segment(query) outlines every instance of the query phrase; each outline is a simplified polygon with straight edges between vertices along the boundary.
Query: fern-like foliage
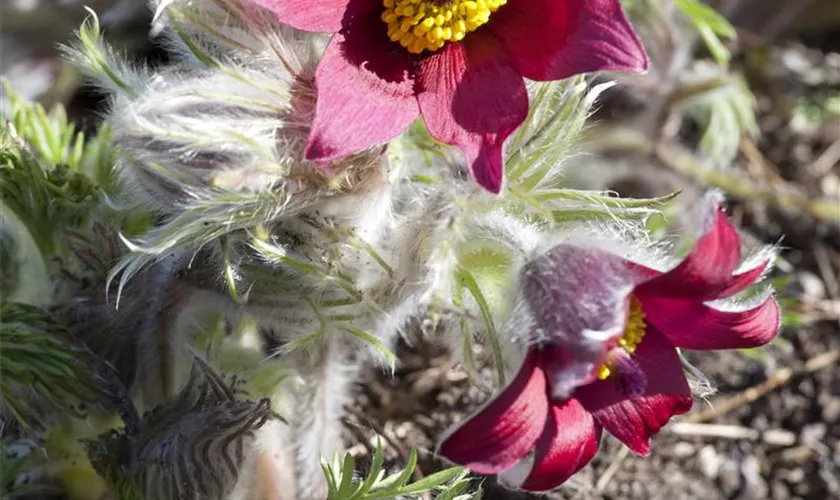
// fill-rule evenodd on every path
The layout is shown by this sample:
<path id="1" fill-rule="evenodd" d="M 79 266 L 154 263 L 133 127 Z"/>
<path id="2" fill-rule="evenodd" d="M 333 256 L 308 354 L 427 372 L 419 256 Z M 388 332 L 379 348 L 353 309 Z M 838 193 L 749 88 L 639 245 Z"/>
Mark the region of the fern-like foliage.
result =
<path id="1" fill-rule="evenodd" d="M 46 467 L 46 457 L 40 450 L 36 443 L 30 440 L 16 440 L 4 436 L 0 441 L 0 498 L 11 500 L 18 500 L 39 498 L 58 493 L 57 488 L 44 481 L 40 473 Z"/>
<path id="2" fill-rule="evenodd" d="M 4 134 L 12 133 L 17 136 L 22 144 L 49 170 L 62 166 L 66 169 L 85 175 L 96 185 L 110 192 L 115 182 L 113 174 L 114 151 L 110 129 L 106 126 L 100 128 L 94 136 L 88 137 L 70 121 L 63 106 L 57 105 L 48 112 L 40 103 L 22 100 L 6 81 L 2 81 L 4 93 L 9 105 L 3 110 L 3 126 Z"/>
<path id="3" fill-rule="evenodd" d="M 90 459 L 97 471 L 119 495 L 119 500 L 147 499 L 172 500 L 196 499 L 207 500 L 223 499 L 235 486 L 242 466 L 256 432 L 272 418 L 280 418 L 271 411 L 268 399 L 253 401 L 242 398 L 226 380 L 201 359 L 196 357 L 196 365 L 188 384 L 171 403 L 157 408 L 143 417 L 138 429 L 114 431 L 87 445 Z"/>
<path id="4" fill-rule="evenodd" d="M 674 35 L 692 37 L 699 35 L 714 59 L 722 67 L 726 68 L 731 57 L 731 53 L 725 42 L 736 38 L 737 34 L 735 29 L 724 16 L 702 0 L 621 0 L 622 4 L 636 23 L 643 25 L 658 37 L 670 32 L 666 37 Z M 679 23 L 688 25 L 694 30 L 681 30 L 678 34 L 675 29 Z M 672 17 L 672 12 L 679 15 Z M 675 43 L 674 39 L 668 43 Z"/>
<path id="5" fill-rule="evenodd" d="M 87 221 L 93 208 L 100 203 L 97 188 L 83 175 L 72 169 L 70 164 L 62 162 L 52 164 L 43 162 L 20 143 L 15 145 L 13 129 L 6 128 L 0 132 L 3 137 L 0 141 L 0 195 L 3 206 L 3 217 L 14 217 L 25 225 L 43 255 L 48 258 L 60 252 L 62 234 L 61 229 L 71 229 L 79 227 Z"/>
<path id="6" fill-rule="evenodd" d="M 661 104 L 665 110 L 679 114 L 694 122 L 700 129 L 699 149 L 705 159 L 720 167 L 731 165 L 739 150 L 743 137 L 755 136 L 758 132 L 754 97 L 743 76 L 731 70 L 729 64 L 732 55 L 727 42 L 737 40 L 737 32 L 724 16 L 702 0 L 623 0 L 623 4 L 627 7 L 632 17 L 640 23 L 654 42 L 649 48 L 655 62 L 654 71 L 664 78 L 663 83 L 652 86 L 665 98 Z M 697 40 L 703 41 L 712 59 L 694 57 L 694 47 Z"/>
<path id="7" fill-rule="evenodd" d="M 531 101 L 528 119 L 510 142 L 506 162 L 508 170 L 508 190 L 511 200 L 508 210 L 514 213 L 526 213 L 529 219 L 551 227 L 571 222 L 600 220 L 643 219 L 653 214 L 674 196 L 644 200 L 620 199 L 607 193 L 574 190 L 562 187 L 562 167 L 564 161 L 578 153 L 575 148 L 585 124 L 601 94 L 614 85 L 610 82 L 590 87 L 582 76 L 562 81 L 530 84 Z"/>
<path id="8" fill-rule="evenodd" d="M 716 62 L 722 66 L 726 67 L 731 57 L 730 52 L 721 39 L 734 39 L 736 35 L 735 28 L 728 22 L 726 18 L 701 0 L 674 0 L 677 6 L 691 21 L 699 33 Z"/>
<path id="9" fill-rule="evenodd" d="M 449 468 L 435 473 L 413 482 L 410 481 L 417 465 L 417 450 L 412 448 L 408 462 L 402 470 L 389 475 L 383 470 L 384 455 L 381 441 L 377 439 L 377 444 L 369 470 L 364 477 L 357 477 L 355 459 L 348 453 L 342 457 L 335 455 L 332 464 L 322 459 L 322 465 L 329 489 L 328 500 L 374 500 L 396 498 L 419 498 L 419 495 L 433 493 L 436 500 L 479 500 L 482 491 L 468 492 L 472 480 L 465 469 L 458 467 Z"/>
<path id="10" fill-rule="evenodd" d="M 4 234 L 0 242 L 0 291 L 5 299 L 47 306 L 67 289 L 62 291 L 55 280 L 71 277 L 78 282 L 86 278 L 85 274 L 102 273 L 106 263 L 117 255 L 118 248 L 99 239 L 106 234 L 115 234 L 120 228 L 132 234 L 147 226 L 150 221 L 148 213 L 134 208 L 130 210 L 115 210 L 107 201 L 121 189 L 114 173 L 114 150 L 109 129 L 105 126 L 94 137 L 85 137 L 68 119 L 63 107 L 57 106 L 49 113 L 39 104 L 21 100 L 8 85 L 4 92 L 9 101 L 0 129 L 0 233 Z M 91 261 L 101 259 L 97 266 Z"/>
<path id="11" fill-rule="evenodd" d="M 704 155 L 719 165 L 729 165 L 738 153 L 741 140 L 743 136 L 755 136 L 758 132 L 758 126 L 755 114 L 755 98 L 749 89 L 743 76 L 699 65 L 696 72 L 696 81 L 688 82 L 684 88 L 672 95 L 671 101 L 677 109 L 681 110 L 699 126 L 702 135 L 698 146 Z"/>
<path id="12" fill-rule="evenodd" d="M 83 418 L 86 407 L 107 408 L 120 398 L 118 387 L 113 384 L 96 364 L 91 354 L 70 344 L 63 328 L 52 320 L 49 315 L 37 307 L 22 304 L 2 303 L 0 308 L 0 391 L 5 408 L 24 426 L 33 427 L 44 423 L 44 417 L 50 410 Z"/>

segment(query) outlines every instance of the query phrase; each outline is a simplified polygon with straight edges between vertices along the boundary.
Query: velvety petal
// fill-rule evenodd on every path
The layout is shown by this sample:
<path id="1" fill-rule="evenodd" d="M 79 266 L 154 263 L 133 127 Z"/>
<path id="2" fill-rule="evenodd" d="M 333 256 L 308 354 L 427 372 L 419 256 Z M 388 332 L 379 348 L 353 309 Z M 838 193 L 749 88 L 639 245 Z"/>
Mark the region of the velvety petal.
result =
<path id="1" fill-rule="evenodd" d="M 582 360 L 557 345 L 550 343 L 544 346 L 544 366 L 547 378 L 549 399 L 566 400 L 572 395 L 577 388 L 593 381 L 596 376 L 596 370 L 601 364 L 601 356 L 596 356 L 595 359 Z"/>
<path id="2" fill-rule="evenodd" d="M 313 6 L 312 0 L 250 0 L 250 2 L 261 6 L 271 11 L 281 23 L 286 24 L 300 30 L 318 32 L 338 32 L 341 28 L 343 19 L 349 3 L 356 0 L 319 0 L 317 6 Z M 362 0 L 369 4 L 371 0 Z"/>
<path id="3" fill-rule="evenodd" d="M 601 361 L 608 344 L 621 335 L 626 326 L 628 297 L 635 284 L 632 276 L 623 259 L 611 253 L 596 249 L 568 244 L 559 244 L 525 265 L 522 277 L 522 290 L 525 301 L 532 313 L 545 341 L 565 350 L 579 361 Z"/>
<path id="4" fill-rule="evenodd" d="M 692 406 L 691 394 L 676 350 L 662 334 L 650 328 L 632 358 L 646 374 L 646 385 L 643 395 L 633 398 L 628 397 L 623 386 L 620 373 L 615 373 L 605 380 L 600 380 L 579 389 L 575 395 L 587 410 L 592 413 L 596 421 L 637 454 L 645 456 L 649 453 L 649 438 L 660 430 L 672 416 L 686 413 Z"/>
<path id="5" fill-rule="evenodd" d="M 315 116 L 306 151 L 307 159 L 329 161 L 355 153 L 389 140 L 402 132 L 419 114 L 414 89 L 413 61 L 406 51 L 393 50 L 393 44 L 386 36 L 384 24 L 374 16 L 335 35 L 329 44 L 318 66 L 315 79 L 318 92 Z"/>
<path id="6" fill-rule="evenodd" d="M 758 281 L 771 262 L 767 259 L 756 266 L 737 274 L 733 275 L 714 286 L 710 284 L 703 289 L 681 289 L 677 295 L 683 297 L 687 300 L 710 301 L 728 297 L 744 290 Z M 635 263 L 629 263 L 630 267 L 639 274 L 641 280 L 651 280 L 665 273 L 660 272 Z M 652 289 L 653 293 L 664 294 L 663 290 L 657 288 L 657 283 L 652 286 L 640 286 L 636 293 L 642 297 L 648 296 Z"/>
<path id="7" fill-rule="evenodd" d="M 591 414 L 585 410 L 577 399 L 569 399 L 563 402 L 552 404 L 544 432 L 537 442 L 534 466 L 521 488 L 528 491 L 547 491 L 558 487 L 592 460 L 597 452 L 603 430 L 595 422 Z"/>
<path id="8" fill-rule="evenodd" d="M 774 297 L 769 297 L 760 305 L 741 311 L 721 311 L 701 302 L 653 297 L 645 297 L 642 301 L 642 307 L 648 322 L 659 330 L 677 347 L 694 350 L 711 350 L 745 348 L 751 348 L 766 344 L 774 338 L 780 327 L 780 309 Z"/>
<path id="9" fill-rule="evenodd" d="M 704 300 L 715 300 L 721 298 L 725 298 L 738 293 L 744 290 L 758 281 L 771 262 L 768 260 L 760 263 L 756 266 L 743 272 L 733 275 L 728 279 L 720 283 L 719 287 L 712 291 L 710 286 L 709 293 L 704 295 Z"/>
<path id="10" fill-rule="evenodd" d="M 563 79 L 577 74 L 598 71 L 613 71 L 644 72 L 648 66 L 647 56 L 642 45 L 625 15 L 618 0 L 509 0 L 508 4 L 495 13 L 488 25 L 513 59 L 519 72 L 530 79 L 543 81 Z"/>
<path id="11" fill-rule="evenodd" d="M 528 454 L 543 431 L 549 410 L 545 376 L 541 363 L 541 353 L 533 349 L 527 356 L 515 379 L 496 397 L 442 440 L 438 453 L 449 460 L 479 473 L 489 474 L 498 473 L 512 467 Z"/>
<path id="12" fill-rule="evenodd" d="M 665 273 L 663 272 L 635 262 L 627 261 L 626 264 L 629 269 L 633 272 L 637 283 L 642 283 L 653 279 Z"/>
<path id="13" fill-rule="evenodd" d="M 624 348 L 617 346 L 609 351 L 607 358 L 610 368 L 621 375 L 617 380 L 620 385 L 625 396 L 630 399 L 640 397 L 644 395 L 648 384 L 647 374 L 640 364 Z"/>
<path id="14" fill-rule="evenodd" d="M 430 134 L 436 139 L 447 144 L 458 146 L 464 152 L 468 164 L 478 184 L 494 194 L 500 192 L 503 182 L 503 165 L 502 150 L 504 141 L 526 118 L 528 110 L 528 98 L 523 79 L 513 67 L 497 40 L 485 31 L 476 31 L 468 35 L 462 43 L 451 43 L 439 51 L 423 59 L 420 63 L 417 76 L 419 85 L 418 98 L 422 114 Z"/>
<path id="15" fill-rule="evenodd" d="M 703 233 L 683 261 L 671 271 L 638 286 L 636 293 L 640 296 L 676 297 L 704 301 L 713 300 L 731 295 L 747 286 L 760 276 L 764 266 L 760 266 L 750 271 L 734 276 L 733 273 L 739 264 L 741 256 L 741 240 L 735 228 L 728 220 L 717 198 L 711 196 L 707 202 Z"/>

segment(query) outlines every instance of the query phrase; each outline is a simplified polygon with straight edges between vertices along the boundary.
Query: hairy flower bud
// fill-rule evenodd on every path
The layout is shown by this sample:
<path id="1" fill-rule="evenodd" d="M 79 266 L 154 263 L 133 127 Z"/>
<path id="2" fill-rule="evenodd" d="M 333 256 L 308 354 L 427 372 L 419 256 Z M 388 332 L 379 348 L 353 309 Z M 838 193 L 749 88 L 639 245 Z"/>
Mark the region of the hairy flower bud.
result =
<path id="1" fill-rule="evenodd" d="M 134 493 L 121 498 L 153 498 L 162 500 L 177 499 L 204 499 L 223 500 L 235 488 L 245 459 L 253 453 L 255 433 L 274 417 L 267 400 L 256 402 L 245 400 L 219 375 L 204 362 L 197 359 L 197 365 L 188 384 L 172 402 L 147 414 L 135 432 L 113 432 L 90 444 L 88 450 L 93 466 L 118 491 L 124 494 Z"/>
<path id="2" fill-rule="evenodd" d="M 271 196 L 279 213 L 295 197 L 299 206 L 306 198 L 358 189 L 368 167 L 381 164 L 383 148 L 375 147 L 329 163 L 315 163 L 304 159 L 303 151 L 315 111 L 314 71 L 320 51 L 317 36 L 301 34 L 283 26 L 265 12 L 239 0 L 214 0 L 209 2 L 179 1 L 159 1 L 156 29 L 174 53 L 175 63 L 162 72 L 126 64 L 113 49 L 102 42 L 98 20 L 94 15 L 80 30 L 80 43 L 65 50 L 73 60 L 113 93 L 111 111 L 107 119 L 121 148 L 120 172 L 140 201 L 163 214 L 176 215 L 189 210 L 199 201 L 222 197 L 230 193 Z"/>

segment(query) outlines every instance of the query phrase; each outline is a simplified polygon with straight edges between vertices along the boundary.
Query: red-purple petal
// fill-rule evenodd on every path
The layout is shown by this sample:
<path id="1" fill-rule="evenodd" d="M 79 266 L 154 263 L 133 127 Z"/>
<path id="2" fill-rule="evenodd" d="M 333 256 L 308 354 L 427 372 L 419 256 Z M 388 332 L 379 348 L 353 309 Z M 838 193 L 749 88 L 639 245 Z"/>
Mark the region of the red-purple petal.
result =
<path id="1" fill-rule="evenodd" d="M 741 240 L 734 226 L 730 223 L 717 199 L 711 196 L 708 202 L 703 234 L 695 243 L 691 251 L 678 266 L 660 276 L 638 286 L 636 292 L 640 296 L 676 297 L 695 300 L 706 301 L 725 297 L 743 289 L 759 277 L 766 264 L 741 274 L 733 276 L 734 271 L 740 263 L 741 253 Z"/>
<path id="2" fill-rule="evenodd" d="M 596 249 L 567 244 L 559 244 L 540 255 L 525 266 L 522 278 L 522 289 L 524 298 L 547 342 L 566 350 L 577 361 L 601 362 L 605 351 L 611 342 L 622 334 L 626 326 L 628 298 L 635 284 L 634 277 L 627 268 L 625 260 L 611 253 Z"/>
<path id="3" fill-rule="evenodd" d="M 545 430 L 537 442 L 534 465 L 525 481 L 520 487 L 528 491 L 548 491 L 559 486 L 590 462 L 597 452 L 603 428 L 596 424 L 591 414 L 575 399 L 569 399 L 561 403 L 552 403 Z"/>
<path id="4" fill-rule="evenodd" d="M 492 193 L 500 192 L 503 182 L 503 166 L 502 149 L 504 141 L 526 118 L 528 110 L 528 98 L 523 79 L 513 67 L 497 40 L 487 32 L 477 31 L 467 35 L 463 43 L 452 43 L 420 61 L 418 73 L 420 109 L 430 134 L 436 139 L 447 144 L 458 146 L 464 153 L 476 182 Z"/>
<path id="5" fill-rule="evenodd" d="M 596 369 L 601 364 L 602 352 L 606 350 L 601 348 L 601 343 L 596 343 L 597 353 L 595 359 L 584 359 L 575 356 L 557 344 L 548 343 L 543 347 L 544 359 L 543 363 L 547 378 L 549 399 L 564 400 L 569 398 L 577 388 L 593 381 L 596 377 Z"/>
<path id="6" fill-rule="evenodd" d="M 675 415 L 683 414 L 690 410 L 692 403 L 690 390 L 682 369 L 681 363 L 675 349 L 662 334 L 650 328 L 632 358 L 646 374 L 646 385 L 643 395 L 632 399 L 627 396 L 620 381 L 621 373 L 616 373 L 605 380 L 600 380 L 579 389 L 575 395 L 587 410 L 591 412 L 597 422 L 636 453 L 645 457 L 649 452 L 650 436 L 655 434 Z"/>
<path id="7" fill-rule="evenodd" d="M 709 292 L 704 298 L 704 300 L 715 300 L 721 298 L 725 298 L 738 293 L 744 290 L 758 281 L 771 262 L 768 260 L 762 262 L 758 265 L 741 273 L 732 275 L 729 279 L 724 281 L 713 291 L 709 287 Z"/>
<path id="8" fill-rule="evenodd" d="M 618 0 L 511 0 L 492 16 L 489 26 L 513 59 L 520 73 L 530 79 L 542 81 L 563 79 L 577 74 L 598 71 L 613 71 L 644 72 L 648 66 L 647 56 L 642 45 L 625 15 Z"/>
<path id="9" fill-rule="evenodd" d="M 451 461 L 479 473 L 494 474 L 507 470 L 528 454 L 543 431 L 547 417 L 549 406 L 546 390 L 546 379 L 541 363 L 541 353 L 533 349 L 527 356 L 515 379 L 495 398 L 444 438 L 438 450 L 439 454 Z"/>
<path id="10" fill-rule="evenodd" d="M 751 348 L 766 344 L 774 338 L 780 328 L 780 309 L 774 297 L 769 297 L 760 305 L 741 311 L 721 311 L 701 302 L 653 297 L 645 297 L 642 301 L 642 307 L 648 322 L 659 330 L 677 347 L 694 350 L 712 350 L 746 348 Z"/>
<path id="11" fill-rule="evenodd" d="M 356 0 L 319 0 L 317 6 L 313 6 L 312 0 L 249 0 L 253 3 L 261 6 L 274 13 L 279 21 L 300 30 L 318 32 L 338 32 L 341 28 L 343 19 L 349 3 L 358 1 Z M 362 0 L 367 4 L 372 0 Z"/>
<path id="12" fill-rule="evenodd" d="M 418 115 L 419 111 L 414 91 L 413 61 L 406 51 L 394 50 L 394 44 L 386 36 L 384 23 L 375 16 L 357 23 L 333 37 L 317 69 L 315 79 L 318 92 L 315 116 L 306 151 L 308 160 L 331 161 L 358 152 L 391 139 L 405 130 Z"/>

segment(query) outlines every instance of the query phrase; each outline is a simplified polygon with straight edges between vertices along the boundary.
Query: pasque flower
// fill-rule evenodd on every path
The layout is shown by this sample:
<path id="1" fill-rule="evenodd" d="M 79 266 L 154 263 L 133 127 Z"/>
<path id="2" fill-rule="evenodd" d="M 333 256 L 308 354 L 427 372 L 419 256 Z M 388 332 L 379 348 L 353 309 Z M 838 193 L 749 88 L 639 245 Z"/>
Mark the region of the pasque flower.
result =
<path id="1" fill-rule="evenodd" d="M 500 192 L 503 178 L 502 148 L 504 140 L 525 120 L 528 110 L 528 99 L 523 77 L 544 82 L 599 70 L 640 72 L 648 68 L 645 52 L 623 12 L 618 0 L 319 0 L 251 0 L 271 10 L 281 22 L 302 30 L 334 33 L 317 70 L 318 103 L 306 154 L 309 159 L 327 161 L 352 154 L 395 137 L 421 114 L 432 136 L 442 142 L 460 147 L 478 183 L 491 192 Z"/>
<path id="2" fill-rule="evenodd" d="M 693 401 L 676 348 L 703 350 L 757 347 L 770 341 L 779 330 L 780 310 L 772 295 L 738 308 L 731 301 L 724 307 L 717 300 L 731 296 L 757 281 L 769 262 L 759 262 L 757 266 L 735 273 L 741 259 L 739 235 L 724 215 L 717 200 L 712 198 L 708 205 L 704 231 L 684 260 L 671 270 L 663 273 L 600 250 L 566 244 L 557 245 L 530 263 L 523 272 L 522 295 L 533 317 L 534 339 L 514 380 L 494 399 L 444 439 L 438 451 L 448 459 L 482 473 L 498 473 L 510 469 L 534 450 L 534 463 L 521 488 L 528 490 L 548 490 L 558 486 L 590 461 L 596 454 L 603 428 L 639 455 L 648 455 L 650 438 L 673 416 L 689 411 Z"/>

